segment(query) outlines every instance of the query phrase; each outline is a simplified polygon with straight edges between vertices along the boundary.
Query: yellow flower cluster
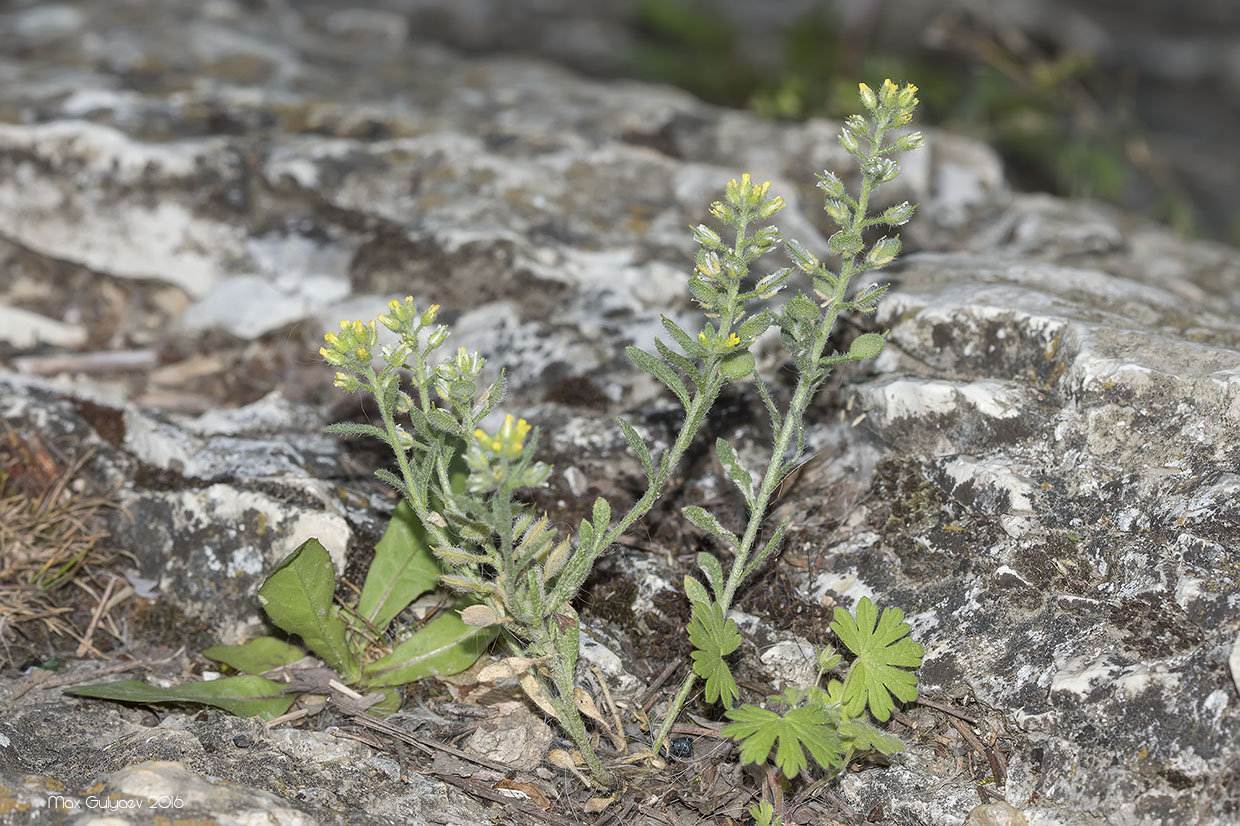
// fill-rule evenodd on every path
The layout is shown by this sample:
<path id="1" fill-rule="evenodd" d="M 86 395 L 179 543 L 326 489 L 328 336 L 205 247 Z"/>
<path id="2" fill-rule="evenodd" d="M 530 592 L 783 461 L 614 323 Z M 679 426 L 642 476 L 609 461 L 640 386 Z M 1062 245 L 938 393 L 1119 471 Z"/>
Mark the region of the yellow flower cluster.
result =
<path id="1" fill-rule="evenodd" d="M 859 93 L 862 104 L 873 113 L 881 107 L 892 111 L 892 126 L 903 126 L 911 121 L 912 113 L 920 101 L 915 97 L 919 87 L 907 83 L 902 89 L 889 79 L 885 79 L 877 94 L 865 83 L 859 83 Z"/>
<path id="2" fill-rule="evenodd" d="M 374 346 L 377 340 L 377 332 L 375 320 L 366 324 L 359 320 L 349 321 L 344 319 L 340 324 L 340 333 L 328 332 L 324 337 L 329 346 L 320 348 L 320 354 L 326 361 L 334 366 L 345 366 L 350 364 L 369 360 Z"/>
<path id="3" fill-rule="evenodd" d="M 493 437 L 480 428 L 475 430 L 474 435 L 482 447 L 501 458 L 512 459 L 519 457 L 524 446 L 525 439 L 532 428 L 524 419 L 517 420 L 511 415 L 507 415 L 503 424 Z"/>

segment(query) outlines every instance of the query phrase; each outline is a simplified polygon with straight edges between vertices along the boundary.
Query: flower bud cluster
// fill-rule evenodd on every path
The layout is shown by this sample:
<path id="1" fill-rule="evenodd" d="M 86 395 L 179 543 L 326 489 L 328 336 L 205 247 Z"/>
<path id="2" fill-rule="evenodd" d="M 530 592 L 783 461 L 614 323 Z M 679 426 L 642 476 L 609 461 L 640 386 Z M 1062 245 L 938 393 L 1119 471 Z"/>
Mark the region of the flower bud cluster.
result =
<path id="1" fill-rule="evenodd" d="M 494 435 L 478 427 L 473 434 L 474 440 L 466 451 L 465 460 L 471 472 L 467 484 L 470 492 L 489 494 L 504 488 L 509 492 L 518 488 L 541 486 L 549 478 L 552 468 L 545 463 L 532 461 L 532 457 L 527 449 L 527 437 L 534 428 L 523 419 L 516 419 L 509 414 Z"/>

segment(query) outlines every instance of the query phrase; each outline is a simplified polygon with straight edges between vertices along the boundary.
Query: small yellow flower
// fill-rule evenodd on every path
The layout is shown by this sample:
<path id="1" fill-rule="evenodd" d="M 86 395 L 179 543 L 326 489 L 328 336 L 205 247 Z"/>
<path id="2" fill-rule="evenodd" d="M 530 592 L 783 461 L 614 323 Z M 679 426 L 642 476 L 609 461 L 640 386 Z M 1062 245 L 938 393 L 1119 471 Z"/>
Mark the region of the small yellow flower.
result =
<path id="1" fill-rule="evenodd" d="M 370 351 L 366 347 L 362 347 L 358 346 L 354 351 L 354 353 L 358 359 L 364 360 L 370 358 Z"/>
<path id="2" fill-rule="evenodd" d="M 324 337 L 328 344 L 335 348 L 339 344 L 339 340 L 337 336 L 331 332 L 327 332 Z"/>
<path id="3" fill-rule="evenodd" d="M 725 347 L 730 348 L 737 346 L 740 342 L 739 336 L 735 333 L 731 333 L 725 343 Z"/>

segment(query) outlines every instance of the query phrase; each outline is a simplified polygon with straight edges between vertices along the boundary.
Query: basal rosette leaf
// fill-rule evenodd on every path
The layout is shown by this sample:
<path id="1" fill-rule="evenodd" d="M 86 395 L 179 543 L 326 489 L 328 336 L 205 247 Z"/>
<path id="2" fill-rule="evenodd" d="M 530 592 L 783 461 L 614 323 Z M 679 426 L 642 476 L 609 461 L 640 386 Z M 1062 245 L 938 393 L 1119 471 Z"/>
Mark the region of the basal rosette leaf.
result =
<path id="1" fill-rule="evenodd" d="M 903 612 L 897 608 L 884 609 L 880 618 L 877 610 L 867 597 L 858 602 L 855 616 L 837 606 L 831 628 L 856 657 L 844 682 L 843 693 L 844 712 L 851 717 L 857 717 L 868 705 L 872 715 L 880 721 L 888 720 L 894 707 L 892 696 L 906 703 L 917 698 L 916 677 L 911 670 L 920 666 L 924 651 L 921 645 L 906 637 L 911 627 L 903 621 Z"/>
<path id="2" fill-rule="evenodd" d="M 705 681 L 705 696 L 708 702 L 721 702 L 726 706 L 731 706 L 739 696 L 739 689 L 724 658 L 739 647 L 741 638 L 735 622 L 724 617 L 722 610 L 717 602 L 693 602 L 692 607 L 692 619 L 688 626 L 688 634 L 695 649 L 691 654 L 694 672 Z"/>

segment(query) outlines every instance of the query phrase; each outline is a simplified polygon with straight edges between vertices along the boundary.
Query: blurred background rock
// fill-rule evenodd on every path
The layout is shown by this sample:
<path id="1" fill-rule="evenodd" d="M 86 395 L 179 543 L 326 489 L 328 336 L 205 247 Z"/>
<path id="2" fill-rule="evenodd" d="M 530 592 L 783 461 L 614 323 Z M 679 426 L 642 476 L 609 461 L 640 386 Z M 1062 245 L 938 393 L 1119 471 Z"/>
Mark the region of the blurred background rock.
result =
<path id="1" fill-rule="evenodd" d="M 986 140 L 1000 150 L 1016 188 L 1107 201 L 1169 223 L 1185 233 L 1239 244 L 1240 236 L 1240 4 L 1234 0 L 714 0 L 387 0 L 381 6 L 400 16 L 410 37 L 435 40 L 473 51 L 508 51 L 538 55 L 597 76 L 639 78 L 678 85 L 713 103 L 748 108 L 776 118 L 836 117 L 854 111 L 856 80 L 891 77 L 920 85 L 923 121 Z M 344 28 L 360 25 L 359 12 L 328 11 Z"/>

